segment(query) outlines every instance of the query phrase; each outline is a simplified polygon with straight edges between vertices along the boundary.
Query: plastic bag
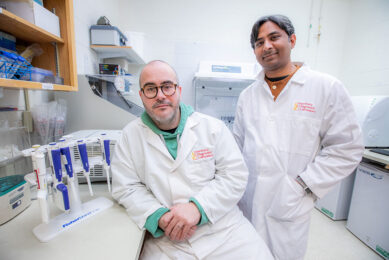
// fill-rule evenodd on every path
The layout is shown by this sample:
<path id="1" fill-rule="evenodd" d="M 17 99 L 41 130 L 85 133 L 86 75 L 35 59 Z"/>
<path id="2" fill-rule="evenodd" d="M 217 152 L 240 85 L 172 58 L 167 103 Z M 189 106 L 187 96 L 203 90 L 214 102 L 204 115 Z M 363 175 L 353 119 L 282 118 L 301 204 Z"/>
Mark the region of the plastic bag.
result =
<path id="1" fill-rule="evenodd" d="M 30 45 L 21 53 L 21 56 L 25 58 L 29 63 L 31 63 L 33 58 L 38 56 L 42 55 L 44 51 L 43 50 L 40 46 L 39 44 L 35 43 Z"/>
<path id="2" fill-rule="evenodd" d="M 58 101 L 54 101 L 47 103 L 42 104 L 35 106 L 31 109 L 34 123 L 35 130 L 41 139 L 41 144 L 47 144 L 56 140 L 57 140 L 63 136 L 65 129 L 67 110 L 66 100 L 60 99 Z"/>

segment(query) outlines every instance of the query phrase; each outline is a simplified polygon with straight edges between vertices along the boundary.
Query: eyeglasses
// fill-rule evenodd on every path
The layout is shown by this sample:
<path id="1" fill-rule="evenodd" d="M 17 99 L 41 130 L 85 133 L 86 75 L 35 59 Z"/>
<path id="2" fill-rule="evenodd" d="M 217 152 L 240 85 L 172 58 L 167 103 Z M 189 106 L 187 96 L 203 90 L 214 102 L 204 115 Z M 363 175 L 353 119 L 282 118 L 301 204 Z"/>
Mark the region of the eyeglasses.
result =
<path id="1" fill-rule="evenodd" d="M 177 84 L 171 83 L 167 82 L 169 83 L 163 83 L 162 85 L 158 86 L 154 84 L 148 84 L 141 89 L 143 90 L 141 90 L 145 96 L 147 98 L 151 99 L 156 97 L 158 93 L 158 88 L 160 88 L 162 92 L 165 96 L 171 96 L 175 94 L 176 90 Z"/>

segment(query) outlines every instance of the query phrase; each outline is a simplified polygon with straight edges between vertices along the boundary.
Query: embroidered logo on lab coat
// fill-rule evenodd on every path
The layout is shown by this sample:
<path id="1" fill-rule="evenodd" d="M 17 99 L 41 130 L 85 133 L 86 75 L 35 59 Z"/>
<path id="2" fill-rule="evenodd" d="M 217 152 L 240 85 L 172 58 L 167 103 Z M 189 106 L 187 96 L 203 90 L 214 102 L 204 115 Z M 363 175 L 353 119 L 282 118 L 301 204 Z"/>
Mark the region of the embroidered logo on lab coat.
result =
<path id="1" fill-rule="evenodd" d="M 208 149 L 200 149 L 202 150 L 193 151 L 191 154 L 192 161 L 193 160 L 198 160 L 202 159 L 209 158 L 213 157 L 213 152 Z"/>
<path id="2" fill-rule="evenodd" d="M 296 111 L 305 111 L 315 113 L 316 111 L 314 105 L 310 103 L 302 102 L 296 102 L 294 105 L 293 110 Z"/>

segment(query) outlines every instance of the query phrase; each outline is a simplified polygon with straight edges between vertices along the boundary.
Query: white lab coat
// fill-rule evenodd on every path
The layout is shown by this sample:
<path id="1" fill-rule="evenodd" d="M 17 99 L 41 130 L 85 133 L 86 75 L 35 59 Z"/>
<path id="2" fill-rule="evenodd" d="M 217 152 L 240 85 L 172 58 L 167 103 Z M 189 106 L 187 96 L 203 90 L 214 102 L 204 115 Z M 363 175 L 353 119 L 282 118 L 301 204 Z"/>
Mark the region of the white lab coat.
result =
<path id="1" fill-rule="evenodd" d="M 321 198 L 337 183 L 353 171 L 361 159 L 363 151 L 362 137 L 350 98 L 341 82 L 331 76 L 311 70 L 304 64 L 293 76 L 275 101 L 265 80 L 263 70 L 258 76 L 256 81 L 242 92 L 238 102 L 233 133 L 242 152 L 250 174 L 246 191 L 239 205 L 243 212 L 254 225 L 259 234 L 263 237 L 276 259 L 303 259 L 306 249 L 310 216 L 310 212 L 314 205 L 315 196 Z M 295 180 L 299 174 L 315 195 L 307 195 L 301 186 Z"/>
<path id="2" fill-rule="evenodd" d="M 121 139 L 116 145 L 111 167 L 113 196 L 121 204 L 125 207 L 133 220 L 142 229 L 148 217 L 160 207 L 169 207 L 175 204 L 188 202 L 189 198 L 193 197 L 201 204 L 210 222 L 200 226 L 189 240 L 180 243 L 171 241 L 165 236 L 156 239 L 151 238 L 146 241 L 144 259 L 272 259 L 270 251 L 236 205 L 242 196 L 247 182 L 248 172 L 238 147 L 232 135 L 228 129 L 221 121 L 196 112 L 188 117 L 182 136 L 178 142 L 177 156 L 175 161 L 165 146 L 163 138 L 157 135 L 139 119 L 133 121 L 124 128 Z"/>

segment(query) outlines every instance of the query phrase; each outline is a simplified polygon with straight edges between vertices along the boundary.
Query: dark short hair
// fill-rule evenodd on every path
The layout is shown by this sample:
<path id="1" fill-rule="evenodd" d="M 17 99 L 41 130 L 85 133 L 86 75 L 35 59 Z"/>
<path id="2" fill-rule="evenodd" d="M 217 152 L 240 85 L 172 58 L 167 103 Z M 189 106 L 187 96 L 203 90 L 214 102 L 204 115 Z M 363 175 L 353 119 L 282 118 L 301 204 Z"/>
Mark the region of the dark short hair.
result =
<path id="1" fill-rule="evenodd" d="M 257 20 L 253 26 L 250 38 L 250 42 L 253 49 L 255 48 L 255 43 L 257 39 L 258 35 L 259 28 L 266 22 L 270 21 L 274 23 L 279 26 L 282 30 L 286 32 L 289 37 L 293 34 L 295 33 L 294 27 L 292 23 L 289 18 L 283 15 L 270 15 L 268 16 L 264 16 Z"/>

